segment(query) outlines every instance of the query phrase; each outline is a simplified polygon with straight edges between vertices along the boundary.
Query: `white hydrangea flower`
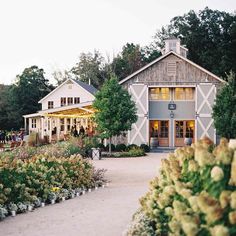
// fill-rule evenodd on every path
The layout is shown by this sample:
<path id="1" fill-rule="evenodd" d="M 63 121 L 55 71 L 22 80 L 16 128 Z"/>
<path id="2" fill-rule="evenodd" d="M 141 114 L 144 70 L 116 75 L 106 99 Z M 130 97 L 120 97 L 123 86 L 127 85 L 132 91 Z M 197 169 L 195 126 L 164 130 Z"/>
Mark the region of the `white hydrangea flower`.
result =
<path id="1" fill-rule="evenodd" d="M 231 193 L 231 198 L 230 205 L 232 209 L 236 209 L 236 191 L 235 191 Z"/>
<path id="2" fill-rule="evenodd" d="M 229 233 L 228 228 L 222 225 L 217 225 L 213 227 L 210 229 L 210 231 L 212 236 L 229 236 Z"/>
<path id="3" fill-rule="evenodd" d="M 215 181 L 220 181 L 222 178 L 223 180 L 224 174 L 223 170 L 219 167 L 218 166 L 214 166 L 211 171 L 211 178 Z"/>

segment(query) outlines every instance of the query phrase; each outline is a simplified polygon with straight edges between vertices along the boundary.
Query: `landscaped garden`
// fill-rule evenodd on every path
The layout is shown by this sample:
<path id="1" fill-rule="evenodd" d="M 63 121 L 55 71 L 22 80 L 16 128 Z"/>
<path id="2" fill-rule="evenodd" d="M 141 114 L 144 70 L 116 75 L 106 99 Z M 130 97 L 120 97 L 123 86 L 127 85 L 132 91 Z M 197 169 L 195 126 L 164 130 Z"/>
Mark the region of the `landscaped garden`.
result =
<path id="1" fill-rule="evenodd" d="M 17 148 L 12 151 L 2 152 L 0 156 L 0 219 L 4 218 L 8 215 L 25 212 L 34 208 L 57 202 L 63 201 L 85 193 L 85 191 L 91 191 L 92 188 L 97 188 L 105 185 L 107 181 L 105 180 L 104 175 L 105 170 L 101 169 L 95 169 L 90 161 L 81 155 L 85 150 L 79 146 L 79 142 L 74 139 L 67 142 L 61 142 L 54 144 L 35 147 L 26 146 Z"/>
<path id="2" fill-rule="evenodd" d="M 133 217 L 133 220 L 127 231 L 126 235 L 146 235 L 150 236 L 159 235 L 182 235 L 193 236 L 197 235 L 202 236 L 223 236 L 236 235 L 236 145 L 229 145 L 227 139 L 222 139 L 219 145 L 215 147 L 211 140 L 206 138 L 190 146 L 179 148 L 173 153 L 169 154 L 168 158 L 162 160 L 162 164 L 159 175 L 151 181 L 149 191 L 140 201 L 140 208 Z"/>

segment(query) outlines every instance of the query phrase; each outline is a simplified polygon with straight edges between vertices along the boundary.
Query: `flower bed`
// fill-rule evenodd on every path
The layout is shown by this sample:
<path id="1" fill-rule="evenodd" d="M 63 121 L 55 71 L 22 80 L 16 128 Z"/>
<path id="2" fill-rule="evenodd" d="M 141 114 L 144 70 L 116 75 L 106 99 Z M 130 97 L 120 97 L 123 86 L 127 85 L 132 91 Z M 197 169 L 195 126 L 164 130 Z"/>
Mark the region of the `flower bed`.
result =
<path id="1" fill-rule="evenodd" d="M 134 147 L 130 149 L 131 150 L 125 151 L 112 153 L 111 155 L 108 153 L 102 153 L 103 157 L 113 157 L 117 158 L 126 157 L 138 157 L 145 156 L 145 152 L 144 149 L 138 147 Z"/>
<path id="2" fill-rule="evenodd" d="M 219 146 L 215 147 L 209 139 L 204 139 L 189 147 L 178 148 L 175 153 L 169 154 L 168 158 L 163 160 L 159 176 L 154 179 L 151 183 L 149 192 L 140 200 L 141 204 L 141 208 L 136 214 L 133 221 L 126 234 L 127 235 L 182 235 L 193 236 L 197 235 L 202 236 L 223 236 L 236 235 L 236 151 L 228 147 L 228 142 L 224 139 L 222 139 Z"/>
<path id="3" fill-rule="evenodd" d="M 107 181 L 104 178 L 104 170 L 94 170 L 93 166 L 86 160 L 82 159 L 80 155 L 73 155 L 69 157 L 54 157 L 40 154 L 27 159 L 25 159 L 2 157 L 0 160 L 0 219 L 7 215 L 14 208 L 19 212 L 23 212 L 27 210 L 27 206 L 31 206 L 35 207 L 40 206 L 41 202 L 50 203 L 52 200 L 59 201 L 63 199 L 72 197 L 77 193 L 81 194 L 83 190 L 102 185 Z"/>

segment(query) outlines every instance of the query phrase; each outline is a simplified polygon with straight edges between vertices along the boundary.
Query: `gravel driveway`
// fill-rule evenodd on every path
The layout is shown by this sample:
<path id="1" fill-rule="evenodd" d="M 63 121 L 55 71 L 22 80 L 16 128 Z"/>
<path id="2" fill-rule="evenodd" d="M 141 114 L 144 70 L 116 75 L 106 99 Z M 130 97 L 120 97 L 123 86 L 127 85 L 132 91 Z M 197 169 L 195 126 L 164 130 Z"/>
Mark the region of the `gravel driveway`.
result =
<path id="1" fill-rule="evenodd" d="M 97 168 L 104 168 L 108 170 L 106 176 L 111 182 L 108 187 L 104 189 L 100 188 L 97 190 L 77 198 L 43 208 L 40 208 L 31 213 L 21 214 L 14 218 L 9 217 L 0 223 L 0 236 L 7 236 L 73 236 L 121 236 L 131 219 L 133 214 L 138 207 L 138 200 L 148 189 L 148 182 L 155 176 L 160 165 L 160 160 L 166 156 L 166 154 L 152 153 L 147 156 L 139 158 L 123 158 L 117 159 L 113 158 L 96 161 L 92 161 Z"/>

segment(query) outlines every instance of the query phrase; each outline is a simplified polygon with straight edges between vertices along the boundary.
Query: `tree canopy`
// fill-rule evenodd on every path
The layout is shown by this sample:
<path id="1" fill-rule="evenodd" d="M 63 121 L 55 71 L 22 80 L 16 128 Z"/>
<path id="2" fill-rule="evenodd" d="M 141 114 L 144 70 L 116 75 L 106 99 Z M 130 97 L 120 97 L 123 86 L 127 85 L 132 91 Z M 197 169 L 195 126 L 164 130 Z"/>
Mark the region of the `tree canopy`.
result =
<path id="1" fill-rule="evenodd" d="M 131 129 L 132 124 L 136 122 L 137 119 L 135 103 L 131 100 L 131 96 L 129 95 L 128 91 L 124 90 L 119 84 L 116 76 L 112 75 L 110 80 L 107 80 L 99 92 L 97 92 L 95 96 L 95 100 L 92 106 L 97 110 L 95 113 L 95 121 L 97 125 L 98 130 L 104 138 L 110 138 L 113 136 L 119 135 L 123 132 Z"/>
<path id="2" fill-rule="evenodd" d="M 23 70 L 22 74 L 18 75 L 14 84 L 10 86 L 8 95 L 9 107 L 8 118 L 11 122 L 12 128 L 20 128 L 23 124 L 23 115 L 33 113 L 40 110 L 40 104 L 37 104 L 39 100 L 46 95 L 51 91 L 53 87 L 49 84 L 47 79 L 44 76 L 44 70 L 39 68 L 36 66 L 32 66 Z"/>
<path id="3" fill-rule="evenodd" d="M 235 73 L 231 72 L 227 77 L 227 81 L 228 83 L 223 86 L 221 90 L 217 93 L 215 106 L 214 104 L 213 109 L 213 114 L 214 124 L 217 131 L 219 135 L 223 137 L 230 138 L 236 138 L 236 78 Z"/>
<path id="4" fill-rule="evenodd" d="M 236 66 L 235 62 L 236 58 L 236 14 L 225 13 L 224 11 L 212 10 L 206 7 L 205 9 L 200 11 L 197 13 L 192 10 L 182 16 L 177 16 L 173 18 L 168 26 L 164 27 L 155 34 L 153 44 L 157 44 L 157 47 L 162 47 L 164 39 L 173 36 L 181 38 L 181 43 L 186 45 L 189 50 L 188 57 L 189 59 L 205 68 L 219 76 L 226 77 L 226 75 L 231 70 L 236 72 Z"/>

